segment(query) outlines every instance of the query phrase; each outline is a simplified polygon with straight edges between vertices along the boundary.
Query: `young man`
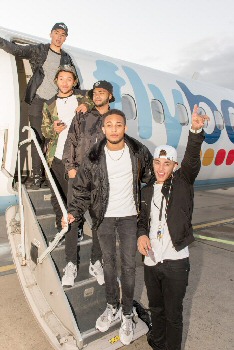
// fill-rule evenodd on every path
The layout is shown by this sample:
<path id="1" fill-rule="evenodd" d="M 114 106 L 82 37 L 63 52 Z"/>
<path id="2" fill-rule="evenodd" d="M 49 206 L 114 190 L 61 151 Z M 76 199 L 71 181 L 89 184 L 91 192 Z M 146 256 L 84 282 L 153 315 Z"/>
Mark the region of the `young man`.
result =
<path id="1" fill-rule="evenodd" d="M 176 171 L 177 165 L 177 152 L 173 147 L 166 145 L 156 147 L 154 154 L 154 170 L 156 181 L 149 184 L 142 189 L 141 208 L 138 226 L 138 251 L 145 256 L 145 280 L 152 320 L 152 330 L 148 338 L 149 345 L 155 350 L 181 350 L 183 320 L 183 300 L 185 295 L 190 267 L 188 245 L 194 240 L 191 223 L 193 208 L 193 185 L 200 169 L 200 151 L 204 136 L 202 128 L 208 117 L 196 114 L 199 107 L 195 106 L 192 116 L 192 124 L 190 129 L 186 151 L 180 169 Z"/>
<path id="2" fill-rule="evenodd" d="M 70 184 L 65 177 L 65 169 L 62 160 L 63 151 L 69 128 L 78 108 L 81 114 L 81 110 L 84 114 L 87 110 L 91 110 L 93 106 L 93 103 L 88 96 L 84 97 L 88 91 L 84 90 L 74 89 L 77 84 L 78 80 L 74 67 L 70 65 L 66 65 L 64 66 L 60 66 L 55 76 L 55 82 L 58 88 L 58 94 L 54 96 L 49 100 L 44 103 L 42 126 L 42 133 L 45 138 L 49 140 L 47 152 L 47 161 L 55 181 L 65 203 L 70 200 L 69 194 L 70 192 L 68 186 L 73 184 Z M 59 231 L 61 230 L 61 224 L 62 212 L 52 187 L 51 188 L 51 200 L 56 216 L 56 224 Z M 77 243 L 74 248 L 74 253 L 75 257 L 70 257 L 75 264 L 74 269 L 74 277 L 69 281 L 61 281 L 65 285 L 73 286 L 77 271 L 76 263 L 77 259 Z M 71 227 L 68 235 L 77 236 L 78 227 L 75 222 Z"/>
<path id="3" fill-rule="evenodd" d="M 139 207 L 139 195 L 141 182 L 148 182 L 152 175 L 152 156 L 147 148 L 141 143 L 125 134 L 127 129 L 125 114 L 121 111 L 114 109 L 108 111 L 103 117 L 103 131 L 106 137 L 94 146 L 81 166 L 73 187 L 73 199 L 68 209 L 68 222 L 80 222 L 85 211 L 89 208 L 93 223 L 93 229 L 96 230 L 102 251 L 107 303 L 106 309 L 96 322 L 96 328 L 103 332 L 109 329 L 111 323 L 120 316 L 118 289 L 117 285 L 116 248 L 117 231 L 120 243 L 121 271 L 122 297 L 122 321 L 120 331 L 120 341 L 127 346 L 133 339 L 133 300 L 135 281 L 135 258 L 137 246 L 136 232 L 137 228 L 137 215 Z"/>
<path id="4" fill-rule="evenodd" d="M 64 148 L 63 159 L 69 178 L 69 183 L 73 182 L 80 167 L 92 146 L 97 142 L 103 139 L 102 124 L 103 114 L 109 110 L 109 104 L 115 101 L 112 84 L 106 81 L 98 81 L 93 85 L 93 89 L 88 92 L 89 97 L 92 99 L 95 106 L 92 111 L 84 114 L 78 113 L 73 119 Z M 100 285 L 104 284 L 104 278 L 102 264 L 102 255 L 100 245 L 97 237 L 97 233 L 94 229 L 92 233 L 93 241 L 89 271 L 90 274 L 95 277 Z M 64 270 L 64 274 L 63 281 L 71 281 L 73 271 L 76 271 L 76 262 L 75 258 L 76 254 L 77 239 L 77 235 L 73 235 L 72 232 L 68 232 L 65 236 L 65 245 L 67 265 Z M 71 198 L 72 194 L 70 192 L 69 197 Z M 72 188 L 71 184 L 68 188 Z"/>
<path id="5" fill-rule="evenodd" d="M 15 56 L 29 60 L 33 74 L 27 86 L 25 98 L 25 102 L 30 105 L 29 108 L 29 116 L 30 124 L 36 133 L 37 139 L 43 149 L 44 139 L 41 132 L 42 114 L 43 103 L 54 96 L 57 92 L 57 87 L 54 83 L 54 77 L 57 70 L 60 65 L 72 65 L 74 66 L 70 56 L 66 52 L 62 50 L 62 46 L 66 39 L 68 34 L 68 27 L 63 23 L 56 23 L 53 27 L 50 34 L 51 40 L 51 44 L 23 45 L 18 45 L 1 38 L 0 39 L 0 48 L 9 53 Z M 36 190 L 40 188 L 42 181 L 42 164 L 34 143 L 32 141 L 32 147 L 31 151 L 32 157 L 33 181 L 31 185 L 32 189 Z"/>

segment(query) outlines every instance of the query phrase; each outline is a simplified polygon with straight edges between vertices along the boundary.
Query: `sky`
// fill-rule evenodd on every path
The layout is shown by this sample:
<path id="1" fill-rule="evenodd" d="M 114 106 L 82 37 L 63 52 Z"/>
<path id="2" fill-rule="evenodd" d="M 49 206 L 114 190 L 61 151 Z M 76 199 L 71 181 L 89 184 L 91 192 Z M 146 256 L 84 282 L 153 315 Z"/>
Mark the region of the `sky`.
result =
<path id="1" fill-rule="evenodd" d="M 199 80 L 234 89 L 234 42 L 233 38 L 234 30 L 234 0 L 228 0 L 94 0 L 22 0 L 8 0 L 0 2 L 0 26 L 32 35 L 49 39 L 49 34 L 53 25 L 57 22 L 64 22 L 68 26 L 69 32 L 66 44 L 150 67 L 179 75 L 185 78 L 192 78 L 195 72 Z"/>

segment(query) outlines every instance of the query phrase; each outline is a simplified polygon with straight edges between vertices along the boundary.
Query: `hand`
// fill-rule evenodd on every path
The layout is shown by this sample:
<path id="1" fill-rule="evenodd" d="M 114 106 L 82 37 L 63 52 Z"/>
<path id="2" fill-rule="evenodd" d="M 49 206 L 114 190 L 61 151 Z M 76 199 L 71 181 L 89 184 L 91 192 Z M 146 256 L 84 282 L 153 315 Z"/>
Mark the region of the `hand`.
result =
<path id="1" fill-rule="evenodd" d="M 145 235 L 139 237 L 137 243 L 139 252 L 143 255 L 147 256 L 148 254 L 148 250 L 152 249 L 151 246 L 149 237 Z"/>
<path id="2" fill-rule="evenodd" d="M 64 217 L 62 217 L 61 222 L 62 228 L 63 228 L 67 227 L 67 223 L 70 224 L 75 221 L 75 217 L 74 219 L 73 215 L 68 213 L 67 222 L 64 220 Z"/>
<path id="3" fill-rule="evenodd" d="M 55 132 L 59 134 L 65 129 L 67 128 L 67 125 L 65 123 L 61 124 L 62 122 L 61 120 L 57 120 L 53 122 L 55 123 L 53 124 Z M 61 125 L 58 125 L 59 124 Z"/>
<path id="4" fill-rule="evenodd" d="M 68 177 L 71 178 L 75 178 L 76 176 L 77 171 L 74 169 L 72 169 L 68 171 Z"/>
<path id="5" fill-rule="evenodd" d="M 204 127 L 204 125 L 205 121 L 209 121 L 211 119 L 206 115 L 200 115 L 198 114 L 198 110 L 199 106 L 197 105 L 195 105 L 193 110 L 192 117 L 192 123 L 191 128 L 194 130 L 198 130 Z"/>
<path id="6" fill-rule="evenodd" d="M 83 113 L 86 113 L 88 110 L 87 106 L 84 104 L 82 104 L 78 106 L 75 111 L 77 113 L 81 113 L 79 112 Z"/>

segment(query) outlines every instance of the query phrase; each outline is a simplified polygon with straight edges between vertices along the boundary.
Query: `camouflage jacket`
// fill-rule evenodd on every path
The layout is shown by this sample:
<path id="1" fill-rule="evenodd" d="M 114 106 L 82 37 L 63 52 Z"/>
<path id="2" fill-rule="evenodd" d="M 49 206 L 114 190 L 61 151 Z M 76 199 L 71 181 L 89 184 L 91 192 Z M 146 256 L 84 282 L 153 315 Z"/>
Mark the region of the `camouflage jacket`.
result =
<path id="1" fill-rule="evenodd" d="M 102 131 L 102 115 L 94 108 L 93 110 L 84 114 L 79 113 L 74 117 L 69 130 L 66 142 L 64 147 L 63 158 L 63 163 L 65 164 L 65 168 L 67 172 L 72 169 L 77 170 L 82 163 L 85 157 L 93 145 L 104 138 L 104 135 Z"/>
<path id="2" fill-rule="evenodd" d="M 48 141 L 46 156 L 47 162 L 50 168 L 52 163 L 56 150 L 58 138 L 59 134 L 55 132 L 54 127 L 54 121 L 59 120 L 56 102 L 57 94 L 49 100 L 44 103 L 43 110 L 43 117 L 41 129 L 43 135 Z M 88 110 L 92 109 L 94 105 L 92 100 L 87 96 L 87 90 L 80 90 L 78 89 L 73 91 L 77 99 L 79 105 L 83 103 L 87 106 Z"/>

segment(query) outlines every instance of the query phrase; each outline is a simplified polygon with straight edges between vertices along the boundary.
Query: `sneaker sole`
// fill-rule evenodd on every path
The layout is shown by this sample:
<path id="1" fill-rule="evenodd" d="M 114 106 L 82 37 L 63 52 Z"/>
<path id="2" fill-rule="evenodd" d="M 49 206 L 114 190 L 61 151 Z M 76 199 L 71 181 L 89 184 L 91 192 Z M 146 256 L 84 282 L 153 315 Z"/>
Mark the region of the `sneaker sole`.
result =
<path id="1" fill-rule="evenodd" d="M 95 328 L 101 332 L 105 332 L 110 328 L 110 324 L 108 327 L 98 327 L 96 324 Z"/>
<path id="2" fill-rule="evenodd" d="M 131 343 L 133 340 L 134 333 L 132 336 L 131 340 L 128 342 L 121 340 L 121 335 L 119 331 L 119 334 L 120 340 L 122 344 L 127 346 L 127 345 L 131 344 Z"/>

